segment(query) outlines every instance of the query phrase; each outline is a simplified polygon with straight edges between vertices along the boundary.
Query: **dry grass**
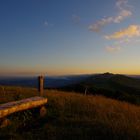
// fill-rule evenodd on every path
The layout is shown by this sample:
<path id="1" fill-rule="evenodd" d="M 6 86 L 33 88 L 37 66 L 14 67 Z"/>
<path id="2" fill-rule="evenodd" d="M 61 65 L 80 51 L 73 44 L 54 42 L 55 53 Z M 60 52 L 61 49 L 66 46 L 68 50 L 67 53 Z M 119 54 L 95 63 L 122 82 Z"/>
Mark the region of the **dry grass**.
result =
<path id="1" fill-rule="evenodd" d="M 93 140 L 91 139 L 98 140 L 102 139 L 115 140 L 140 140 L 140 107 L 123 102 L 121 102 L 100 96 L 85 96 L 80 94 L 72 93 L 68 93 L 59 91 L 51 90 L 46 90 L 44 93 L 47 98 L 48 98 L 47 115 L 43 120 L 35 120 L 36 124 L 30 123 L 27 132 L 22 129 L 22 133 L 16 130 L 12 133 L 11 128 L 10 131 L 13 137 L 19 139 L 19 138 L 24 139 L 48 139 L 50 140 L 60 139 L 74 140 L 72 139 L 81 140 Z M 20 88 L 20 94 L 25 98 L 31 96 L 38 94 L 35 89 L 26 89 Z M 7 91 L 12 89 L 6 87 L 6 95 L 2 95 L 3 99 L 3 103 L 8 97 L 8 101 L 14 99 L 13 97 L 15 93 L 18 95 L 19 91 L 17 88 L 13 88 L 13 94 Z M 2 136 L 6 136 L 9 132 L 6 131 Z"/>
<path id="2" fill-rule="evenodd" d="M 0 86 L 0 104 L 7 102 L 13 101 L 25 98 L 31 97 L 36 95 L 39 94 L 35 88 L 24 88 L 20 87 L 6 86 Z"/>
<path id="3" fill-rule="evenodd" d="M 94 132 L 89 134 L 95 138 L 97 137 L 101 138 L 106 137 L 109 139 L 140 139 L 140 107 L 123 102 L 121 102 L 110 99 L 100 96 L 85 96 L 77 94 L 69 94 L 58 92 L 52 91 L 52 94 L 50 91 L 47 95 L 50 101 L 51 108 L 56 108 L 57 117 L 63 121 L 63 120 L 73 123 L 71 124 L 75 126 L 79 121 L 79 128 L 86 130 L 85 129 L 93 130 L 93 131 Z M 85 137 L 90 132 L 83 131 Z M 82 126 L 84 124 L 86 124 L 86 127 Z M 65 124 L 64 127 L 65 129 Z"/>

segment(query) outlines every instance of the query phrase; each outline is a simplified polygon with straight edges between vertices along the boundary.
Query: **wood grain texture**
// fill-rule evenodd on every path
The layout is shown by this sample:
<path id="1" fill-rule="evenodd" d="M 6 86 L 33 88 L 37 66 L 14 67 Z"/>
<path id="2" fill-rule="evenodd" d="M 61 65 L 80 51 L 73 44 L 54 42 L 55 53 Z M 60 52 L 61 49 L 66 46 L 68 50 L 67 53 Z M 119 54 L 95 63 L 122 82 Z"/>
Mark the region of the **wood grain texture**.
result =
<path id="1" fill-rule="evenodd" d="M 0 105 L 0 118 L 2 118 L 6 116 L 16 112 L 25 110 L 41 106 L 47 103 L 47 98 L 41 97 L 35 96 L 37 97 L 33 97 L 17 101 L 7 103 Z"/>

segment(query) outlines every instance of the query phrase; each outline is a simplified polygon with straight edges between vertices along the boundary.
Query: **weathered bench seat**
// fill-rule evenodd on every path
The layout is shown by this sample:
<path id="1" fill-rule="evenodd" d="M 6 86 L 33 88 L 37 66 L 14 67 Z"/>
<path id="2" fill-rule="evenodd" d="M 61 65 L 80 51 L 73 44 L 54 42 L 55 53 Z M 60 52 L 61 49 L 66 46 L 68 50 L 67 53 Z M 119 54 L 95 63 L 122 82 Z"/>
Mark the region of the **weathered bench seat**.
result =
<path id="1" fill-rule="evenodd" d="M 47 103 L 47 98 L 41 97 L 35 96 L 37 97 L 26 98 L 28 99 L 23 99 L 18 101 L 10 102 L 3 104 L 0 105 L 0 118 L 3 118 L 13 113 L 21 111 L 26 110 L 37 107 L 42 106 Z"/>

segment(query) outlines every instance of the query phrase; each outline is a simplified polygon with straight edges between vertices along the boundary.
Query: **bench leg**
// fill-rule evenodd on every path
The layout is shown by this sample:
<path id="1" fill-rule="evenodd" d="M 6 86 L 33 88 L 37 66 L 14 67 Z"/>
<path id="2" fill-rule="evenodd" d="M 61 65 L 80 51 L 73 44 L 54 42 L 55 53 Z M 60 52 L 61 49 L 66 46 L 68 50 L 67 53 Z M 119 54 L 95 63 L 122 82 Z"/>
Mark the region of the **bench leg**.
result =
<path id="1" fill-rule="evenodd" d="M 45 106 L 42 106 L 40 109 L 40 117 L 44 117 L 46 115 L 47 111 Z"/>
<path id="2" fill-rule="evenodd" d="M 3 118 L 0 122 L 0 128 L 3 128 L 11 124 L 10 120 L 6 118 Z"/>

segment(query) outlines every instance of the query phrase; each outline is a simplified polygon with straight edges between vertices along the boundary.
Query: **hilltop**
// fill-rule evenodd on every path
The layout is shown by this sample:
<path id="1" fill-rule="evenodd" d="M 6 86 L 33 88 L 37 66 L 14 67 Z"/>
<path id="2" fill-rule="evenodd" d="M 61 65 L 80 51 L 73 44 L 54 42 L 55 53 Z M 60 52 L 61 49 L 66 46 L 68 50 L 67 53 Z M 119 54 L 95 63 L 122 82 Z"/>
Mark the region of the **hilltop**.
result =
<path id="1" fill-rule="evenodd" d="M 140 107 L 135 105 L 128 104 L 128 103 L 106 98 L 102 96 L 97 96 L 89 95 L 85 96 L 79 93 L 69 93 L 60 91 L 52 90 L 45 90 L 44 96 L 48 98 L 47 114 L 44 118 L 40 118 L 36 117 L 36 114 L 27 111 L 23 113 L 15 114 L 15 116 L 11 118 L 13 122 L 10 126 L 4 129 L 0 129 L 0 139 L 13 139 L 40 140 L 44 139 L 53 140 L 66 140 L 64 139 L 71 140 L 92 140 L 90 139 L 99 140 L 107 139 L 110 140 L 140 140 Z M 1 103 L 9 101 L 17 100 L 28 97 L 37 95 L 38 93 L 36 89 L 16 87 L 6 87 L 0 86 L 0 95 Z"/>
<path id="2" fill-rule="evenodd" d="M 124 100 L 132 103 L 139 104 L 140 104 L 140 79 L 138 79 L 130 77 L 123 75 L 117 74 L 106 73 L 102 74 L 99 74 L 91 76 L 76 84 L 72 84 L 67 86 L 61 87 L 60 89 L 68 91 L 72 91 L 86 93 L 84 94 L 102 95 L 113 98 L 121 100 Z"/>

